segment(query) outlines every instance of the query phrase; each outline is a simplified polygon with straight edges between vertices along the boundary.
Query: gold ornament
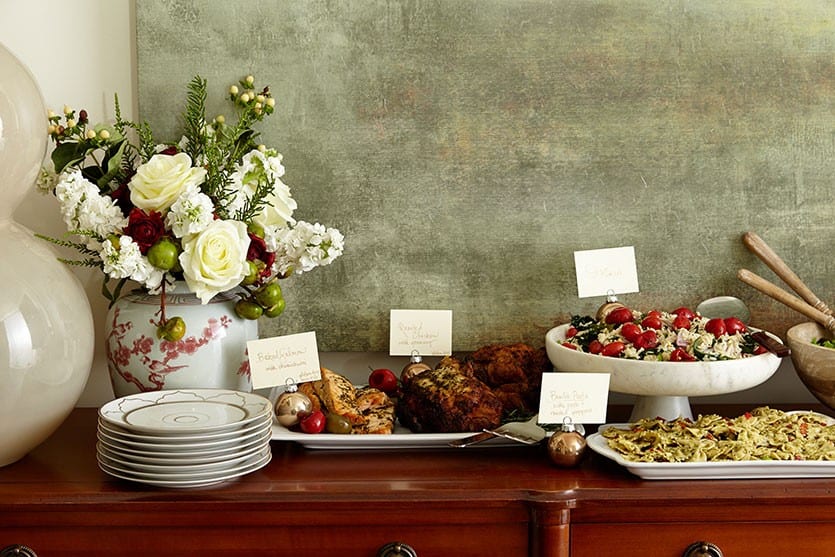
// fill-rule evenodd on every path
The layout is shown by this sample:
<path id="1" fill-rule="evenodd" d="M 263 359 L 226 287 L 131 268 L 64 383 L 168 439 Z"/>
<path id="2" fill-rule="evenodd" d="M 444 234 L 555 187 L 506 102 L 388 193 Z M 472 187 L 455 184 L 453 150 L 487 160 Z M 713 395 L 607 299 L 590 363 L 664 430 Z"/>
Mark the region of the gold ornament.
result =
<path id="1" fill-rule="evenodd" d="M 422 362 L 422 358 L 417 351 L 413 351 L 411 355 L 410 362 L 402 370 L 400 378 L 402 383 L 407 383 L 415 376 L 426 371 L 431 371 L 432 368 L 426 364 Z"/>
<path id="2" fill-rule="evenodd" d="M 587 447 L 585 438 L 576 429 L 573 423 L 568 419 L 563 423 L 561 431 L 556 432 L 548 439 L 548 453 L 551 460 L 556 466 L 567 468 L 577 466 L 584 455 Z"/>
<path id="3" fill-rule="evenodd" d="M 299 422 L 298 414 L 312 411 L 312 403 L 308 396 L 298 391 L 296 385 L 292 384 L 277 398 L 274 409 L 277 421 L 282 425 L 289 428 Z"/>

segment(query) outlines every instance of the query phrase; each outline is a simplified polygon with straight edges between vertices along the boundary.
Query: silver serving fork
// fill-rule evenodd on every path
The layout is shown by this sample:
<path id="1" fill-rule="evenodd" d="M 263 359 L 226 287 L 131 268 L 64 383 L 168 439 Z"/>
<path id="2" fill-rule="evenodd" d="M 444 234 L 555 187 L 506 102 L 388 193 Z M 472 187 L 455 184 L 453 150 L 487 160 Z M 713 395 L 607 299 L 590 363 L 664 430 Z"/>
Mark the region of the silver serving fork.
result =
<path id="1" fill-rule="evenodd" d="M 546 434 L 545 430 L 537 424 L 538 419 L 538 415 L 534 415 L 532 418 L 524 422 L 510 422 L 502 425 L 494 429 L 486 429 L 479 433 L 461 439 L 450 441 L 449 445 L 455 447 L 465 447 L 497 437 L 501 437 L 525 444 L 530 445 L 534 445 L 540 442 L 545 438 Z"/>

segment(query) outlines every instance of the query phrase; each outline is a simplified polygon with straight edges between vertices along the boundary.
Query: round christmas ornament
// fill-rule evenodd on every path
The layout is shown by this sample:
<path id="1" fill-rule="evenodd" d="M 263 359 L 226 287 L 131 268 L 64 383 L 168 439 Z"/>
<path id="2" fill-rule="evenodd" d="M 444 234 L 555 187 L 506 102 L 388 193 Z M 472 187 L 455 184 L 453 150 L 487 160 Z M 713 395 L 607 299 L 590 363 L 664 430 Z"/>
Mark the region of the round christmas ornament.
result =
<path id="1" fill-rule="evenodd" d="M 401 373 L 401 382 L 405 383 L 411 380 L 415 376 L 425 371 L 429 371 L 433 368 L 421 361 L 423 359 L 417 351 L 413 351 L 411 355 L 410 361 L 403 369 Z"/>
<path id="2" fill-rule="evenodd" d="M 551 460 L 556 466 L 563 467 L 573 467 L 577 465 L 585 454 L 587 444 L 585 439 L 582 434 L 577 431 L 573 423 L 570 419 L 566 418 L 560 431 L 555 432 L 548 440 L 548 453 Z"/>
<path id="3" fill-rule="evenodd" d="M 621 303 L 620 303 L 615 295 L 611 293 L 609 293 L 606 298 L 606 302 L 599 307 L 596 314 L 597 321 L 605 321 L 608 314 L 617 309 L 626 307 Z"/>
<path id="4" fill-rule="evenodd" d="M 282 425 L 288 428 L 298 423 L 299 419 L 298 414 L 312 411 L 312 402 L 308 396 L 298 391 L 298 387 L 293 383 L 277 399 L 275 405 L 275 413 L 277 421 Z"/>

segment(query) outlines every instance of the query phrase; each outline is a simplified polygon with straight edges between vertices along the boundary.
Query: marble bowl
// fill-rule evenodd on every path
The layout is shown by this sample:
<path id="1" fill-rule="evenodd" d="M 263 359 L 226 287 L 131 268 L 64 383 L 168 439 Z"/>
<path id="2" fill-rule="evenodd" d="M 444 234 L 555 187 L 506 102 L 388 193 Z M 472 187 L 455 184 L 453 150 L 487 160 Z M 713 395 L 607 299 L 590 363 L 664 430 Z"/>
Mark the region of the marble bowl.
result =
<path id="1" fill-rule="evenodd" d="M 812 341 L 819 338 L 832 338 L 832 334 L 819 324 L 812 322 L 806 322 L 791 327 L 787 332 L 787 342 L 791 350 L 791 358 L 798 376 L 811 393 L 822 403 L 831 409 L 835 409 L 835 349 L 814 345 Z"/>
<path id="2" fill-rule="evenodd" d="M 546 335 L 545 342 L 548 356 L 557 371 L 568 372 L 593 372 L 610 374 L 610 391 L 639 396 L 632 414 L 632 420 L 643 417 L 661 417 L 671 420 L 679 416 L 693 418 L 687 397 L 721 395 L 749 389 L 767 381 L 776 371 L 780 364 L 780 359 L 770 352 L 744 359 L 709 362 L 656 362 L 608 357 L 581 352 L 562 346 L 569 323 L 551 329 Z"/>

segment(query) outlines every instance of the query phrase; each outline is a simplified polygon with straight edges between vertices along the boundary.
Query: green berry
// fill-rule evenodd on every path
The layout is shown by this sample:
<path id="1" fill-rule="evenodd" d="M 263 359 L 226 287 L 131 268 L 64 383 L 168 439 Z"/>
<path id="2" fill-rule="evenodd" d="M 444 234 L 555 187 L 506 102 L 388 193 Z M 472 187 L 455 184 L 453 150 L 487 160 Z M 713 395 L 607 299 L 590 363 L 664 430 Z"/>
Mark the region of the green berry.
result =
<path id="1" fill-rule="evenodd" d="M 149 262 L 155 267 L 162 270 L 171 270 L 178 262 L 179 251 L 176 245 L 169 239 L 163 238 L 151 247 L 146 254 Z"/>
<path id="2" fill-rule="evenodd" d="M 157 335 L 159 339 L 175 342 L 183 338 L 186 331 L 186 325 L 184 321 L 181 317 L 175 317 L 167 319 L 167 321 L 159 326 L 157 330 Z"/>
<path id="3" fill-rule="evenodd" d="M 261 317 L 264 311 L 262 306 L 248 299 L 244 299 L 237 302 L 235 306 L 235 311 L 238 316 L 244 319 L 256 320 Z"/>
<path id="4" fill-rule="evenodd" d="M 251 285 L 255 283 L 260 275 L 260 271 L 257 265 L 252 261 L 247 261 L 248 267 L 248 274 L 243 278 L 242 284 L 247 285 Z"/>
<path id="5" fill-rule="evenodd" d="M 248 232 L 260 238 L 264 238 L 265 232 L 263 226 L 257 223 L 253 222 L 247 226 Z"/>
<path id="6" fill-rule="evenodd" d="M 278 317 L 285 310 L 286 304 L 285 300 L 282 298 L 279 302 L 272 306 L 271 306 L 264 310 L 264 316 L 271 318 Z"/>
<path id="7" fill-rule="evenodd" d="M 277 281 L 273 281 L 259 288 L 255 294 L 255 299 L 262 307 L 267 308 L 271 307 L 279 303 L 283 298 L 280 286 Z"/>

